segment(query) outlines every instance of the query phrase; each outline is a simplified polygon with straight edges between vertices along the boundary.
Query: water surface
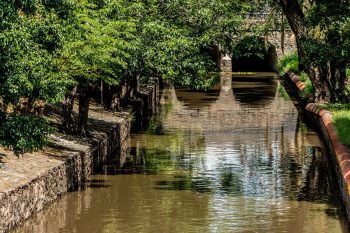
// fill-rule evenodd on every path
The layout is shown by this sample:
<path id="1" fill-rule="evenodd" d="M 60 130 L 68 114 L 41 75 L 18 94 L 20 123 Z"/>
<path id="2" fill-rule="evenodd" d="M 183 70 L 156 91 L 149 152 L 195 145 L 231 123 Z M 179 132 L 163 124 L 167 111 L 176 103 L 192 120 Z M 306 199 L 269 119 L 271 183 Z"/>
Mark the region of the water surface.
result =
<path id="1" fill-rule="evenodd" d="M 185 88 L 168 88 L 163 91 L 161 98 L 161 107 L 158 115 L 151 120 L 149 129 L 145 132 L 132 135 L 127 155 L 111 165 L 106 166 L 101 174 L 93 176 L 84 190 L 68 194 L 48 208 L 33 217 L 14 232 L 34 232 L 38 233 L 71 232 L 83 233 L 94 232 L 152 233 L 157 232 L 273 232 L 279 233 L 286 232 L 321 232 L 334 233 L 347 232 L 345 223 L 340 216 L 330 182 L 329 168 L 318 137 L 301 122 L 292 102 L 279 95 L 280 85 L 278 80 L 272 78 L 266 79 L 260 75 L 258 79 L 245 79 L 226 76 L 222 76 L 220 82 L 207 92 L 194 92 Z"/>

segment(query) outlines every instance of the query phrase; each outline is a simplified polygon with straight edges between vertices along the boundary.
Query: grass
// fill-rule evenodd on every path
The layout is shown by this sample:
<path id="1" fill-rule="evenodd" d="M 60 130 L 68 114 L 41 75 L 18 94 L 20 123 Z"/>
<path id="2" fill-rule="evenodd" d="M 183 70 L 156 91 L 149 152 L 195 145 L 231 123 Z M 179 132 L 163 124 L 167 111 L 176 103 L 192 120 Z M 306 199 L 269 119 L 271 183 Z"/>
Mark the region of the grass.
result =
<path id="1" fill-rule="evenodd" d="M 305 87 L 304 89 L 300 94 L 305 97 L 306 95 L 312 93 L 310 94 L 315 93 L 314 87 L 312 85 L 311 80 L 307 79 L 305 81 L 301 80 L 305 83 Z"/>
<path id="2" fill-rule="evenodd" d="M 300 72 L 299 67 L 298 55 L 295 53 L 291 53 L 293 54 L 288 54 L 280 58 L 278 66 L 278 69 L 281 75 L 285 74 L 286 72 L 291 71 L 296 74 L 298 75 L 300 80 L 305 83 L 305 88 L 300 94 L 303 98 L 309 94 L 313 94 L 315 92 L 311 82 L 308 76 L 305 72 Z"/>
<path id="3" fill-rule="evenodd" d="M 337 132 L 340 138 L 341 142 L 349 147 L 350 147 L 350 110 L 346 111 L 342 111 L 332 112 L 333 118 L 334 123 L 337 130 Z"/>
<path id="4" fill-rule="evenodd" d="M 289 54 L 285 55 L 279 59 L 278 66 L 278 70 L 280 73 L 282 75 L 288 71 L 290 70 L 291 71 L 299 75 L 300 73 L 298 66 L 299 68 L 298 55 L 295 53 L 291 53 L 293 54 Z"/>
<path id="5" fill-rule="evenodd" d="M 326 109 L 332 112 L 332 116 L 335 127 L 337 131 L 337 133 L 342 143 L 350 148 L 350 104 L 330 104 L 322 106 Z"/>

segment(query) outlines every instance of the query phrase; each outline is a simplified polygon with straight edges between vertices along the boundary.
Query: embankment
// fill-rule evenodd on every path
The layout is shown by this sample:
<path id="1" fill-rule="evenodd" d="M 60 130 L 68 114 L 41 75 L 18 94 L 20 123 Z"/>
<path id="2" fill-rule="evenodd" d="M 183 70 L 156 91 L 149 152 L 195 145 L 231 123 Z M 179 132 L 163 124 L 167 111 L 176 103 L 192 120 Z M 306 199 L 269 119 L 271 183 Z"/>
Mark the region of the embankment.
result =
<path id="1" fill-rule="evenodd" d="M 79 138 L 62 134 L 58 134 L 52 135 L 50 145 L 42 151 L 31 153 L 18 158 L 13 154 L 7 151 L 1 151 L 2 156 L 3 166 L 0 170 L 0 232 L 7 232 L 60 197 L 67 192 L 76 191 L 88 180 L 91 175 L 99 171 L 109 161 L 119 159 L 121 153 L 125 153 L 127 149 L 125 146 L 129 136 L 132 127 L 137 128 L 139 119 L 144 119 L 150 116 L 156 110 L 159 92 L 158 84 L 154 84 L 145 88 L 140 91 L 137 100 L 137 106 L 126 108 L 123 112 L 115 113 L 105 111 L 102 107 L 95 105 L 91 106 L 89 123 L 90 134 L 90 138 Z"/>
<path id="2" fill-rule="evenodd" d="M 331 113 L 320 106 L 301 96 L 300 94 L 305 86 L 303 82 L 301 82 L 297 76 L 291 72 L 284 75 L 284 83 L 287 91 L 295 103 L 299 111 L 304 117 L 307 123 L 317 131 L 318 131 L 324 140 L 325 148 L 327 150 L 327 154 L 334 170 L 333 172 L 336 176 L 336 184 L 342 208 L 346 213 L 349 220 L 350 218 L 350 149 L 343 145 L 340 141 L 333 124 Z"/>

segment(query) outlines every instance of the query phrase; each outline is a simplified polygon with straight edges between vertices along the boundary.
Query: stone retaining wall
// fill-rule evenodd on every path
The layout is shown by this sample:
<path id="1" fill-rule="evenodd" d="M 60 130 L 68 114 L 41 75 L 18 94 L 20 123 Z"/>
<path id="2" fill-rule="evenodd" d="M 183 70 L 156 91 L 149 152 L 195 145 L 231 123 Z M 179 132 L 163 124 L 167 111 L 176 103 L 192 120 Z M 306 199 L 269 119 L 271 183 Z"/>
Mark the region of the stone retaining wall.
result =
<path id="1" fill-rule="evenodd" d="M 271 43 L 276 49 L 277 55 L 278 57 L 282 57 L 285 54 L 289 54 L 294 52 L 297 51 L 295 36 L 292 31 L 288 30 L 285 31 L 284 45 L 283 43 L 284 48 L 282 52 L 282 48 L 281 44 L 282 40 L 282 33 L 281 31 L 277 31 L 269 32 L 267 35 L 267 41 Z"/>
<path id="2" fill-rule="evenodd" d="M 43 151 L 30 154 L 26 154 L 22 157 L 18 158 L 12 153 L 8 151 L 0 151 L 0 153 L 5 155 L 3 159 L 4 165 L 0 170 L 0 232 L 7 232 L 35 213 L 41 210 L 48 204 L 61 197 L 64 193 L 78 190 L 92 174 L 102 168 L 108 161 L 118 159 L 121 153 L 126 153 L 125 142 L 129 136 L 133 117 L 131 116 L 140 114 L 149 116 L 156 108 L 158 90 L 158 85 L 155 84 L 142 90 L 142 97 L 139 98 L 141 103 L 140 108 L 133 110 L 127 110 L 121 113 L 115 113 L 109 112 L 98 106 L 92 106 L 90 111 L 89 128 L 91 131 L 91 138 L 75 138 L 71 136 L 57 134 L 52 136 L 50 145 Z"/>

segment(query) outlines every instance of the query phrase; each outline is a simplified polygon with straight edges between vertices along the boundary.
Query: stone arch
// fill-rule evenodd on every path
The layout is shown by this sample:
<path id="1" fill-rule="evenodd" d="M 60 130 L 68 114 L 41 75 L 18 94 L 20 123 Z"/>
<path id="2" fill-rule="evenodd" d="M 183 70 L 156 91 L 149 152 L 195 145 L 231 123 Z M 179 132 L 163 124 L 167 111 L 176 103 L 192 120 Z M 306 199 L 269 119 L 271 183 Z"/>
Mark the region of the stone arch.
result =
<path id="1" fill-rule="evenodd" d="M 247 36 L 238 42 L 234 48 L 232 52 L 232 67 L 233 71 L 252 72 L 267 72 L 276 71 L 277 59 L 277 54 L 276 47 L 266 40 L 265 38 L 256 36 Z"/>

